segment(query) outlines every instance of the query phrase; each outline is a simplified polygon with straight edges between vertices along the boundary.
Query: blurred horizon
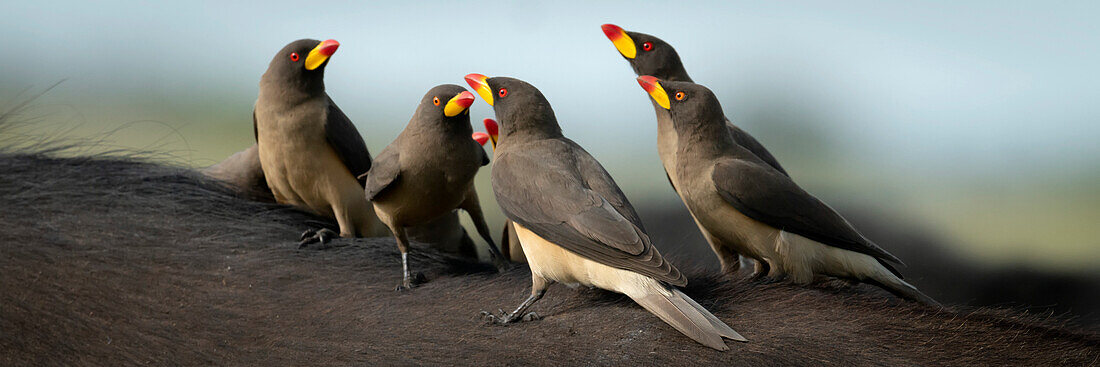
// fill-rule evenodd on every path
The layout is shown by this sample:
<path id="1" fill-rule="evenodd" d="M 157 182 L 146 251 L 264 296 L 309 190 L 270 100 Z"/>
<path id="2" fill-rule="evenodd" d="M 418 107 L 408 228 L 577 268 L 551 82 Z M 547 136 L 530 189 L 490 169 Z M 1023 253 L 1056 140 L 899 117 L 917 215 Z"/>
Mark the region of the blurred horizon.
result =
<path id="1" fill-rule="evenodd" d="M 1039 268 L 1100 272 L 1100 107 L 1100 49 L 1100 29 L 1095 20 L 1100 4 L 1089 2 L 1038 4 L 979 1 L 950 3 L 806 2 L 784 3 L 565 3 L 441 2 L 378 4 L 280 1 L 259 5 L 206 2 L 160 4 L 132 1 L 97 3 L 62 1 L 49 3 L 12 2 L 0 5 L 7 17 L 0 43 L 16 56 L 0 60 L 0 109 L 64 79 L 24 114 L 37 122 L 23 133 L 63 133 L 71 138 L 108 135 L 103 144 L 172 153 L 171 163 L 195 167 L 207 166 L 253 144 L 250 116 L 259 78 L 277 49 L 297 38 L 337 39 L 343 44 L 326 69 L 327 91 L 354 122 L 375 155 L 402 130 L 421 95 L 436 84 L 463 84 L 462 76 L 470 72 L 518 77 L 536 85 L 550 100 L 566 135 L 582 145 L 604 164 L 637 207 L 681 205 L 667 183 L 655 150 L 655 117 L 645 94 L 635 83 L 633 72 L 598 29 L 603 22 L 658 36 L 676 47 L 693 79 L 716 92 L 728 117 L 767 145 L 802 187 L 834 206 L 881 213 L 944 238 L 959 253 L 989 264 L 1022 264 Z M 477 179 L 491 222 L 500 221 L 484 169 Z M 487 104 L 477 101 L 470 111 L 475 130 L 493 112 Z"/>

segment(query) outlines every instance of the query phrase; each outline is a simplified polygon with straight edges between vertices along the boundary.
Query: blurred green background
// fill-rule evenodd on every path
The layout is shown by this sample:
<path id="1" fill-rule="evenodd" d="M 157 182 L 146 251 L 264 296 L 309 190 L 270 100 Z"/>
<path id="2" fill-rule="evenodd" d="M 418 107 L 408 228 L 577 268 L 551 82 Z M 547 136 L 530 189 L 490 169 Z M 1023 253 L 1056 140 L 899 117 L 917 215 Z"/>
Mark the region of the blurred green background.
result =
<path id="1" fill-rule="evenodd" d="M 539 87 L 552 103 L 565 132 L 602 161 L 637 207 L 656 208 L 681 206 L 667 183 L 655 150 L 655 119 L 646 94 L 636 85 L 632 71 L 598 29 L 603 22 L 659 36 L 676 47 L 693 78 L 717 92 L 728 116 L 764 143 L 803 187 L 834 206 L 875 213 L 942 238 L 953 255 L 993 266 L 1007 264 L 1060 271 L 1100 273 L 1100 52 L 1099 2 L 760 2 L 640 3 L 436 1 L 369 4 L 342 1 L 245 3 L 197 2 L 178 3 L 53 1 L 0 3 L 1 22 L 0 107 L 6 107 L 64 79 L 23 114 L 34 122 L 21 133 L 95 139 L 101 149 L 120 147 L 171 153 L 162 159 L 190 167 L 208 166 L 253 143 L 250 114 L 260 76 L 276 50 L 297 38 L 337 39 L 343 44 L 325 71 L 329 94 L 354 121 L 375 154 L 401 131 L 423 93 L 439 83 L 461 84 L 467 72 L 520 77 Z M 481 118 L 492 117 L 490 106 L 476 101 L 471 114 L 478 131 Z M 487 168 L 478 176 L 481 192 L 490 193 Z M 481 194 L 487 208 L 495 208 L 491 194 Z M 500 223 L 500 211 L 489 209 L 490 221 Z"/>

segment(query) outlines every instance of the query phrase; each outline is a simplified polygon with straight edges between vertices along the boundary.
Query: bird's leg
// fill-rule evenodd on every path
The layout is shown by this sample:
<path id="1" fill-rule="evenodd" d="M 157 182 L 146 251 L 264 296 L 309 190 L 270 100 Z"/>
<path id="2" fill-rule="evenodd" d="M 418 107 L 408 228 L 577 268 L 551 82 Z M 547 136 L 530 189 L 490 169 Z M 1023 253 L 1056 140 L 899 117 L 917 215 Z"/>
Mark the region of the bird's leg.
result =
<path id="1" fill-rule="evenodd" d="M 327 243 L 331 239 L 339 236 L 337 233 L 327 228 L 323 228 L 319 229 L 308 229 L 301 235 L 298 247 L 300 249 L 305 247 L 309 244 L 317 242 L 323 245 Z"/>
<path id="2" fill-rule="evenodd" d="M 725 243 L 718 238 L 710 234 L 710 232 L 700 227 L 702 234 L 717 256 L 720 262 L 722 273 L 731 275 L 737 273 L 741 267 L 740 257 L 738 253 L 734 251 Z"/>
<path id="3" fill-rule="evenodd" d="M 460 206 L 470 217 L 478 233 L 488 245 L 491 259 L 499 272 L 504 272 L 509 266 L 509 260 L 500 252 L 492 238 L 488 227 L 484 219 L 476 192 L 472 185 L 464 201 Z"/>
<path id="4" fill-rule="evenodd" d="M 753 270 L 751 276 L 752 279 L 759 279 L 764 277 L 770 272 L 770 268 L 769 264 L 765 261 L 761 260 L 757 260 L 754 264 Z"/>
<path id="5" fill-rule="evenodd" d="M 410 271 L 408 261 L 408 242 L 406 233 L 404 227 L 395 225 L 391 227 L 394 233 L 398 248 L 401 253 L 402 260 L 403 278 L 402 282 L 397 286 L 395 290 L 398 291 L 408 290 L 414 288 L 418 283 L 423 282 L 423 275 L 418 273 L 414 276 Z"/>
<path id="6" fill-rule="evenodd" d="M 502 324 L 506 324 L 520 320 L 525 321 L 530 321 L 540 319 L 539 315 L 534 312 L 524 314 L 527 309 L 544 295 L 546 290 L 551 283 L 546 279 L 536 274 L 532 274 L 532 291 L 529 297 L 524 300 L 512 313 L 506 313 L 502 310 L 499 310 L 499 315 L 493 315 L 491 312 L 483 311 L 479 314 L 490 323 Z"/>

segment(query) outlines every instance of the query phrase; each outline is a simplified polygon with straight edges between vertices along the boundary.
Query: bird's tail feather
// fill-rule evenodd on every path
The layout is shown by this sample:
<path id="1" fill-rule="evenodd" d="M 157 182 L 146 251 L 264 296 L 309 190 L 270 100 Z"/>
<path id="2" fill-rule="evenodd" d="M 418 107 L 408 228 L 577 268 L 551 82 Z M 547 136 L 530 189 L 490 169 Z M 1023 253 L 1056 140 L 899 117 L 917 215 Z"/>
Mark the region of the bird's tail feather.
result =
<path id="1" fill-rule="evenodd" d="M 677 289 L 671 289 L 673 293 L 678 295 L 692 305 L 700 313 L 706 318 L 722 337 L 741 342 L 745 342 L 749 341 L 718 318 L 689 297 L 685 295 Z"/>
<path id="2" fill-rule="evenodd" d="M 677 289 L 671 288 L 654 282 L 647 286 L 646 293 L 639 295 L 629 295 L 635 302 L 690 338 L 710 348 L 724 351 L 729 349 L 721 338 L 726 337 L 737 340 L 745 339 Z"/>
<path id="3" fill-rule="evenodd" d="M 901 279 L 888 273 L 880 272 L 868 280 L 879 285 L 897 296 L 928 305 L 938 307 L 943 307 L 939 302 L 921 292 L 915 287 Z"/>

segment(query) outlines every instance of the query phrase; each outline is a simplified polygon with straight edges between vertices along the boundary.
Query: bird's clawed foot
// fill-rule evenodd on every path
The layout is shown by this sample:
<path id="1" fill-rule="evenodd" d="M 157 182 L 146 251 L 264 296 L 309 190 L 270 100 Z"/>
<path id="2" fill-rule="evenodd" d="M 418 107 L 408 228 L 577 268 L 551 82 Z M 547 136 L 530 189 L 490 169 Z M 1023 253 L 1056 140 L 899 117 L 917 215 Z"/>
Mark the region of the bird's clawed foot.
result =
<path id="1" fill-rule="evenodd" d="M 327 243 L 330 240 L 339 236 L 337 233 L 327 228 L 323 228 L 319 229 L 308 229 L 301 235 L 298 247 L 299 249 L 303 248 L 312 243 L 319 243 L 323 245 Z"/>
<path id="2" fill-rule="evenodd" d="M 771 268 L 769 264 L 763 260 L 759 260 L 753 265 L 752 271 L 750 275 L 750 279 L 755 280 L 759 280 L 765 278 L 770 272 Z"/>
<path id="3" fill-rule="evenodd" d="M 510 261 L 501 257 L 495 257 L 492 259 L 494 265 L 499 273 L 504 273 L 511 269 L 513 265 Z"/>
<path id="4" fill-rule="evenodd" d="M 481 311 L 480 314 L 481 318 L 486 321 L 487 324 L 506 324 L 519 321 L 523 321 L 527 322 L 541 319 L 541 316 L 534 312 L 530 312 L 522 315 L 522 317 L 518 316 L 518 313 L 507 313 L 502 309 L 498 309 L 498 314 L 495 315 L 487 311 Z"/>
<path id="5" fill-rule="evenodd" d="M 395 291 L 399 292 L 413 289 L 419 285 L 427 282 L 426 277 L 420 272 L 415 272 L 410 276 L 406 276 L 400 284 L 396 286 Z"/>

